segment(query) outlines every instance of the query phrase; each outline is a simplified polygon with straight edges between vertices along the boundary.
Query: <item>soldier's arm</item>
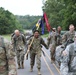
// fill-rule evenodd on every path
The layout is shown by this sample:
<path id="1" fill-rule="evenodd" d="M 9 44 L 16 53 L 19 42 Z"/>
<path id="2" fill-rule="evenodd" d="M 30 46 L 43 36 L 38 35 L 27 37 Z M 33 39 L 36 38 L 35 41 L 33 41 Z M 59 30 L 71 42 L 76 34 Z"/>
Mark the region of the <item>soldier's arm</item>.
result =
<path id="1" fill-rule="evenodd" d="M 28 41 L 28 49 L 30 49 L 32 44 L 31 43 L 33 38 L 29 38 L 31 39 Z"/>
<path id="2" fill-rule="evenodd" d="M 11 41 L 12 43 L 13 49 L 15 52 L 16 43 L 15 36 L 13 36 Z"/>
<path id="3" fill-rule="evenodd" d="M 64 49 L 63 54 L 64 56 L 69 55 L 69 50 L 70 46 L 71 45 L 67 46 L 65 50 Z"/>
<path id="4" fill-rule="evenodd" d="M 28 44 L 26 42 L 26 38 L 22 33 L 22 38 L 24 45 Z"/>
<path id="5" fill-rule="evenodd" d="M 48 49 L 48 47 L 42 38 L 41 37 L 41 41 L 40 41 L 43 46 L 45 46 L 46 49 Z"/>
<path id="6" fill-rule="evenodd" d="M 65 33 L 62 37 L 62 43 L 65 43 L 67 38 L 67 33 Z"/>
<path id="7" fill-rule="evenodd" d="M 50 35 L 47 39 L 47 45 L 49 48 L 50 40 L 51 42 L 51 37 Z"/>

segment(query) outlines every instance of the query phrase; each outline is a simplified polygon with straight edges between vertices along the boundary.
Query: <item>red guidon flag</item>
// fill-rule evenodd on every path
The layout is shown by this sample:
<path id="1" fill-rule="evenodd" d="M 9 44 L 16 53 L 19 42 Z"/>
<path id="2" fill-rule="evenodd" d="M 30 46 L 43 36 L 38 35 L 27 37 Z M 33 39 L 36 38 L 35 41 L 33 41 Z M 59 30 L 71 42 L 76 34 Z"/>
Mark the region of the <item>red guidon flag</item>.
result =
<path id="1" fill-rule="evenodd" d="M 43 15 L 46 25 L 47 29 L 49 32 L 51 28 L 49 22 L 48 24 L 48 19 L 46 14 L 45 11 Z"/>

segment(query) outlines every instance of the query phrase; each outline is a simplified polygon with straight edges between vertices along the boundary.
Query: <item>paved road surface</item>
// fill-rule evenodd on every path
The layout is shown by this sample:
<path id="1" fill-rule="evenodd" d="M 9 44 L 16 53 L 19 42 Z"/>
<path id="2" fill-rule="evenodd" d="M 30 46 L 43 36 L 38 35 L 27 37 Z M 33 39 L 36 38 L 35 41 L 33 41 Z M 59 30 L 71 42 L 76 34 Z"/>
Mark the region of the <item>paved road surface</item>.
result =
<path id="1" fill-rule="evenodd" d="M 50 55 L 49 54 L 49 50 L 46 50 L 44 47 L 43 49 L 44 51 L 46 56 L 44 57 L 42 53 L 41 64 L 41 71 L 42 75 L 60 75 L 60 73 L 58 72 L 60 72 L 56 65 L 55 64 L 51 64 Z M 27 59 L 29 60 L 25 60 L 25 66 L 24 64 L 25 68 L 23 69 L 19 69 L 18 71 L 18 75 L 37 75 L 37 69 L 36 64 L 35 64 L 33 72 L 28 71 L 30 70 L 30 58 Z"/>
<path id="2" fill-rule="evenodd" d="M 41 71 L 42 75 L 60 75 L 60 72 L 56 65 L 53 63 L 52 65 L 51 63 L 50 57 L 49 53 L 50 55 L 49 50 L 46 50 L 43 46 L 43 51 L 44 51 L 46 56 L 44 57 L 42 53 L 41 62 Z M 30 69 L 30 58 L 27 59 L 29 60 L 25 60 L 24 69 L 18 69 L 17 72 L 18 70 L 18 75 L 37 75 L 37 70 L 36 63 L 33 70 L 35 71 L 31 72 L 29 71 Z M 46 39 L 45 40 L 46 42 Z M 6 41 L 7 41 L 7 40 L 6 39 Z"/>

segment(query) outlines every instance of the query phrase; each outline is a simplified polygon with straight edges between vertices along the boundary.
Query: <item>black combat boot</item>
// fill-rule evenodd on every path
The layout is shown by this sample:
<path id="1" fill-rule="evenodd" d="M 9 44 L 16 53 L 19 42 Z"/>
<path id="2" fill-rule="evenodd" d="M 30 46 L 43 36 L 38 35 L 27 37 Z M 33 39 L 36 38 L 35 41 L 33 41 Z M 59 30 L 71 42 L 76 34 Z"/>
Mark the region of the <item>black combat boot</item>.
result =
<path id="1" fill-rule="evenodd" d="M 22 68 L 20 67 L 20 63 L 18 63 L 18 69 Z"/>

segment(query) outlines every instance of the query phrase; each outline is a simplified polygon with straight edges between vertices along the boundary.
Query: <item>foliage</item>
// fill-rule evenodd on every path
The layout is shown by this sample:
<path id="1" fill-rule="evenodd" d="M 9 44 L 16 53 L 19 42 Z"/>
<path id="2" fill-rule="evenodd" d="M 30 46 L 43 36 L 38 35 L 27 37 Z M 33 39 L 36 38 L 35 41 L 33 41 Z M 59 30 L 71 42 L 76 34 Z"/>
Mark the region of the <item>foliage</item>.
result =
<path id="1" fill-rule="evenodd" d="M 3 10 L 5 9 L 1 7 L 0 10 L 0 34 L 7 34 L 11 33 L 16 29 L 22 30 L 22 28 L 18 21 L 12 13 L 7 10 Z"/>
<path id="2" fill-rule="evenodd" d="M 6 40 L 11 41 L 11 34 L 4 34 L 6 35 L 2 35 Z"/>
<path id="3" fill-rule="evenodd" d="M 46 12 L 49 19 L 49 23 L 50 23 L 52 27 L 56 27 L 60 25 L 60 27 L 61 25 L 63 29 L 65 29 L 63 30 L 68 29 L 69 24 L 74 24 L 75 25 L 76 24 L 75 19 L 76 21 L 76 0 L 47 0 L 44 5 L 43 7 L 43 11 Z"/>
<path id="4" fill-rule="evenodd" d="M 31 16 L 27 15 L 23 16 L 16 15 L 17 20 L 18 20 L 24 29 L 32 29 L 33 27 L 37 22 L 40 17 L 41 19 L 41 16 Z"/>

